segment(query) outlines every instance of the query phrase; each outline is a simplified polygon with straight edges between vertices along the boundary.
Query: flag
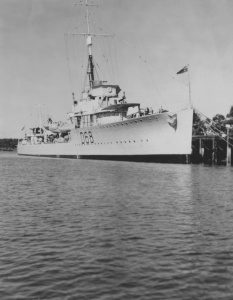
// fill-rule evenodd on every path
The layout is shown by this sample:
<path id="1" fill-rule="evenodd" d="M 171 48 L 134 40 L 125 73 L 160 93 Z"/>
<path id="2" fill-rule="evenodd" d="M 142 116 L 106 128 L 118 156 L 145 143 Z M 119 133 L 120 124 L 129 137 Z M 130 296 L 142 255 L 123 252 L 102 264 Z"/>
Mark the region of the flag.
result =
<path id="1" fill-rule="evenodd" d="M 178 72 L 175 74 L 181 74 L 187 72 L 188 72 L 188 65 L 183 68 Z"/>

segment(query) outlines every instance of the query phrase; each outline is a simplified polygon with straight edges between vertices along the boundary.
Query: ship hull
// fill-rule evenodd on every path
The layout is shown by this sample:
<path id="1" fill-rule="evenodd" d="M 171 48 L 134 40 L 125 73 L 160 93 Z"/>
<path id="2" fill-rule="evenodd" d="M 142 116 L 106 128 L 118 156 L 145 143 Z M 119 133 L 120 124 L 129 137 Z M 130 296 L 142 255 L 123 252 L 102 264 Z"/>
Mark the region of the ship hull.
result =
<path id="1" fill-rule="evenodd" d="M 55 144 L 36 144 L 18 145 L 17 152 L 18 150 L 18 155 L 29 156 L 49 157 L 56 158 L 70 158 L 77 159 L 77 154 L 76 150 L 77 150 L 72 143 L 57 143 Z"/>
<path id="2" fill-rule="evenodd" d="M 70 139 L 69 143 L 55 144 L 25 145 L 19 145 L 18 152 L 21 155 L 31 155 L 53 157 L 61 157 L 87 159 L 100 159 L 132 161 L 183 163 L 187 163 L 191 154 L 192 129 L 193 109 L 185 109 L 173 114 L 163 113 L 144 116 L 139 118 L 129 119 L 119 122 L 71 130 Z"/>

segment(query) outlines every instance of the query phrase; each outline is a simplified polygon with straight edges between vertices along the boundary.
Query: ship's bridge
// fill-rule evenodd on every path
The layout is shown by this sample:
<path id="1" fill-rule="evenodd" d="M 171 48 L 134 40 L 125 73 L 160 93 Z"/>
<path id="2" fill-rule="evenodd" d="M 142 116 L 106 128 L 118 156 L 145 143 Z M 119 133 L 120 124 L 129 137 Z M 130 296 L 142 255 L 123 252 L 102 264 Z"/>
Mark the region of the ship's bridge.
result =
<path id="1" fill-rule="evenodd" d="M 119 86 L 117 85 L 113 85 L 105 84 L 101 81 L 95 81 L 89 94 L 90 96 L 95 97 L 106 97 L 110 98 L 114 97 L 118 97 L 118 95 L 121 90 Z"/>
<path id="2" fill-rule="evenodd" d="M 106 111 L 113 112 L 126 112 L 128 116 L 129 115 L 134 114 L 138 112 L 139 112 L 140 108 L 140 103 L 123 103 L 121 104 L 111 105 L 107 107 L 103 108 L 101 112 L 108 112 Z"/>
<path id="3" fill-rule="evenodd" d="M 105 84 L 101 81 L 94 81 L 93 84 L 92 88 L 87 88 L 85 89 L 79 102 L 74 105 L 72 111 L 77 114 L 84 115 L 93 114 L 99 111 L 103 108 L 122 102 L 125 98 L 125 95 L 121 98 L 118 97 L 119 93 L 121 90 L 119 86 L 117 85 L 109 84 Z"/>
<path id="4" fill-rule="evenodd" d="M 118 122 L 122 120 L 124 120 L 128 118 L 139 117 L 140 113 L 140 104 L 138 103 L 123 103 L 121 104 L 111 105 L 107 107 L 106 107 L 96 114 L 98 122 L 98 124 L 106 124 L 114 122 Z"/>

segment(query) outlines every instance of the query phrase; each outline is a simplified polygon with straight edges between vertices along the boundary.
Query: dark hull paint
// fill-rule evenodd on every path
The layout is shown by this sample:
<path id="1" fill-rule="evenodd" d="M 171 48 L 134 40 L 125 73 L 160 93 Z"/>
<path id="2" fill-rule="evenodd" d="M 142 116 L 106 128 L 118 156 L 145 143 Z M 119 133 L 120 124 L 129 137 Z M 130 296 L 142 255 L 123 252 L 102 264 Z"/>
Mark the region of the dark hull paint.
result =
<path id="1" fill-rule="evenodd" d="M 73 159 L 77 159 L 77 155 L 39 155 L 23 154 L 19 154 L 17 155 L 23 156 L 27 156 L 42 157 L 57 158 L 64 158 Z"/>
<path id="2" fill-rule="evenodd" d="M 123 161 L 143 162 L 162 163 L 176 163 L 185 164 L 190 163 L 190 155 L 82 155 L 78 156 L 74 155 L 34 155 L 20 154 L 18 155 L 25 156 L 30 156 L 45 157 L 56 158 L 81 159 L 102 160 Z"/>
<path id="3" fill-rule="evenodd" d="M 108 160 L 121 161 L 125 161 L 144 162 L 165 163 L 181 163 L 183 164 L 190 163 L 190 155 L 92 155 L 82 155 L 78 156 L 79 159 Z"/>

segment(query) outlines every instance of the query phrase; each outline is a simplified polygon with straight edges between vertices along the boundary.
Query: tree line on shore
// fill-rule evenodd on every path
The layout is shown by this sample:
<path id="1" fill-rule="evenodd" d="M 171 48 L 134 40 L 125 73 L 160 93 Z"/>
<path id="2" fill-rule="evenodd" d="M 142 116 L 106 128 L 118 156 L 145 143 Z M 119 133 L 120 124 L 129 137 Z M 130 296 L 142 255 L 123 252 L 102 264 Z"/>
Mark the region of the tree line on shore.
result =
<path id="1" fill-rule="evenodd" d="M 6 138 L 2 139 L 0 139 L 0 151 L 11 151 L 16 150 L 18 142 L 18 139 Z"/>

